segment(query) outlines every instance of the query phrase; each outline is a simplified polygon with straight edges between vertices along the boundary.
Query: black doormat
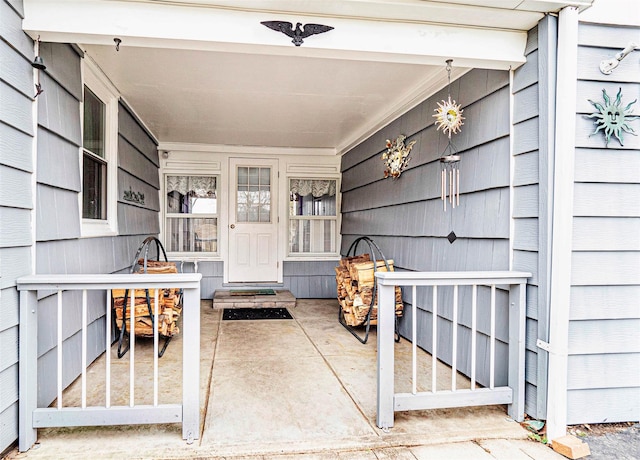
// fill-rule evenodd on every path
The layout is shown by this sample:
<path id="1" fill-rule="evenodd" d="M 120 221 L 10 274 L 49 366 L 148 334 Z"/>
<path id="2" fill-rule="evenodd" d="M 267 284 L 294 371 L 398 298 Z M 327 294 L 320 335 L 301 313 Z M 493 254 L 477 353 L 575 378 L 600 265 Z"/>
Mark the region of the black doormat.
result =
<path id="1" fill-rule="evenodd" d="M 231 296 L 243 296 L 264 295 L 276 295 L 276 292 L 272 289 L 248 289 L 246 290 L 231 290 L 230 293 Z"/>
<path id="2" fill-rule="evenodd" d="M 286 308 L 225 308 L 223 311 L 223 320 L 254 320 L 277 319 L 293 319 L 292 317 Z"/>

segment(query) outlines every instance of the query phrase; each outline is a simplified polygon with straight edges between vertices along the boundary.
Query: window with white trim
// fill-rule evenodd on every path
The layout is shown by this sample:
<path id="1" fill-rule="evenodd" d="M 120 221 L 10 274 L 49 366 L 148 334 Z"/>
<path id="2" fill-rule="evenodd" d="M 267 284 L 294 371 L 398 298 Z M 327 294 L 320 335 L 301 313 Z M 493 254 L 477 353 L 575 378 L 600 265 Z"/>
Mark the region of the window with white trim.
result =
<path id="1" fill-rule="evenodd" d="M 102 77 L 98 69 L 92 64 L 85 61 L 83 65 L 84 77 L 82 112 L 82 190 L 80 198 L 83 236 L 99 236 L 117 233 L 117 158 L 118 94 Z"/>
<path id="2" fill-rule="evenodd" d="M 337 179 L 321 179 L 289 178 L 289 255 L 336 254 L 337 216 L 337 202 L 336 195 Z"/>
<path id="3" fill-rule="evenodd" d="M 168 252 L 191 253 L 207 253 L 211 255 L 218 253 L 218 207 L 217 188 L 218 176 L 166 174 L 165 179 L 165 247 Z"/>

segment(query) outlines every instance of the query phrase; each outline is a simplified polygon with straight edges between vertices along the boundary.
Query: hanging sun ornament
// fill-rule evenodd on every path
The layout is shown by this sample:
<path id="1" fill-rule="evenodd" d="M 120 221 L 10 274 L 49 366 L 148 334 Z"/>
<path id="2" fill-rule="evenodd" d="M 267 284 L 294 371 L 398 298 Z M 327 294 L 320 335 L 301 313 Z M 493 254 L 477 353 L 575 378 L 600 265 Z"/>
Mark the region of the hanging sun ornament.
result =
<path id="1" fill-rule="evenodd" d="M 455 100 L 452 101 L 450 93 L 451 80 L 452 60 L 450 59 L 446 61 L 446 68 L 448 76 L 448 94 L 447 101 L 443 100 L 435 111 L 436 125 L 438 130 L 442 129 L 443 133 L 448 135 L 448 142 L 446 147 L 440 158 L 441 172 L 441 199 L 443 203 L 443 211 L 447 212 L 447 202 L 449 202 L 452 210 L 460 205 L 460 171 L 459 167 L 461 158 L 451 140 L 451 135 L 460 132 L 463 124 L 464 117 L 461 115 L 463 111 L 460 104 L 456 104 Z M 452 244 L 458 237 L 452 229 L 447 236 L 448 241 Z M 450 216 L 450 224 L 452 227 L 451 220 Z"/>
<path id="2" fill-rule="evenodd" d="M 464 117 L 462 115 L 463 110 L 460 104 L 456 104 L 455 100 L 452 102 L 450 95 L 447 100 L 437 104 L 439 108 L 435 109 L 436 113 L 433 117 L 437 118 L 436 122 L 437 130 L 443 129 L 443 133 L 448 134 L 449 138 L 451 138 L 451 134 L 455 134 L 461 131 L 461 127 L 463 124 Z"/>
<path id="3" fill-rule="evenodd" d="M 395 141 L 386 140 L 386 145 L 387 151 L 382 154 L 382 159 L 385 163 L 384 177 L 386 178 L 391 177 L 396 180 L 400 175 L 407 166 L 410 159 L 409 154 L 416 141 L 414 140 L 405 145 L 404 141 L 407 137 L 403 135 L 399 135 Z"/>
<path id="4" fill-rule="evenodd" d="M 598 126 L 590 136 L 594 135 L 602 130 L 605 135 L 605 145 L 608 146 L 612 134 L 617 138 L 621 146 L 623 146 L 623 131 L 636 136 L 635 132 L 628 124 L 628 122 L 638 119 L 640 116 L 634 115 L 630 115 L 632 112 L 631 106 L 637 101 L 637 99 L 628 104 L 626 107 L 622 108 L 622 92 L 620 87 L 615 100 L 613 103 L 604 88 L 602 91 L 605 105 L 587 99 L 598 111 L 586 116 L 589 118 L 595 118 L 594 124 Z"/>

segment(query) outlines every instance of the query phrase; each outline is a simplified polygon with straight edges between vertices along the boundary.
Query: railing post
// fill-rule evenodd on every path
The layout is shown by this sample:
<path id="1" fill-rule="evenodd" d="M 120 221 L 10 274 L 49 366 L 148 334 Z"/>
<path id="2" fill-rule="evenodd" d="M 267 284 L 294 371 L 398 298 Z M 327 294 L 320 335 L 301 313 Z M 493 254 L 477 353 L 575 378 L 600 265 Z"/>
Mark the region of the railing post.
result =
<path id="1" fill-rule="evenodd" d="M 199 401 L 200 391 L 200 288 L 198 283 L 197 288 L 185 288 L 183 292 L 183 406 L 182 437 L 189 442 L 195 439 L 199 439 L 200 427 L 200 405 Z"/>
<path id="2" fill-rule="evenodd" d="M 509 295 L 509 363 L 508 384 L 513 393 L 513 398 L 512 403 L 508 405 L 508 413 L 511 418 L 519 422 L 524 420 L 525 388 L 525 344 L 526 336 L 525 332 L 526 324 L 526 283 L 511 284 Z"/>
<path id="3" fill-rule="evenodd" d="M 378 316 L 377 341 L 377 426 L 382 429 L 392 428 L 394 424 L 394 347 L 395 317 L 395 285 L 384 285 L 378 282 Z"/>
<path id="4" fill-rule="evenodd" d="M 19 354 L 19 451 L 24 452 L 30 449 L 37 440 L 37 430 L 33 428 L 33 412 L 37 406 L 37 291 L 20 291 Z"/>

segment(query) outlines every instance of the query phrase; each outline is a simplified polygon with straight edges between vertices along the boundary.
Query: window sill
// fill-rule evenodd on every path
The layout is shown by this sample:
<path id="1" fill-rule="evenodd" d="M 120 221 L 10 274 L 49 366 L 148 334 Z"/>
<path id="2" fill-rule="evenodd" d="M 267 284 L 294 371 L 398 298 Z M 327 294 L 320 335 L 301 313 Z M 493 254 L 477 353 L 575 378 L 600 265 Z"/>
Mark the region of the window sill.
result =
<path id="1" fill-rule="evenodd" d="M 325 255 L 319 254 L 310 254 L 308 255 L 294 255 L 288 256 L 284 259 L 285 263 L 287 261 L 338 261 L 343 257 L 338 254 Z"/>
<path id="2" fill-rule="evenodd" d="M 103 237 L 118 236 L 117 230 L 113 228 L 108 221 L 96 221 L 89 219 L 83 219 L 81 226 L 81 238 Z"/>

